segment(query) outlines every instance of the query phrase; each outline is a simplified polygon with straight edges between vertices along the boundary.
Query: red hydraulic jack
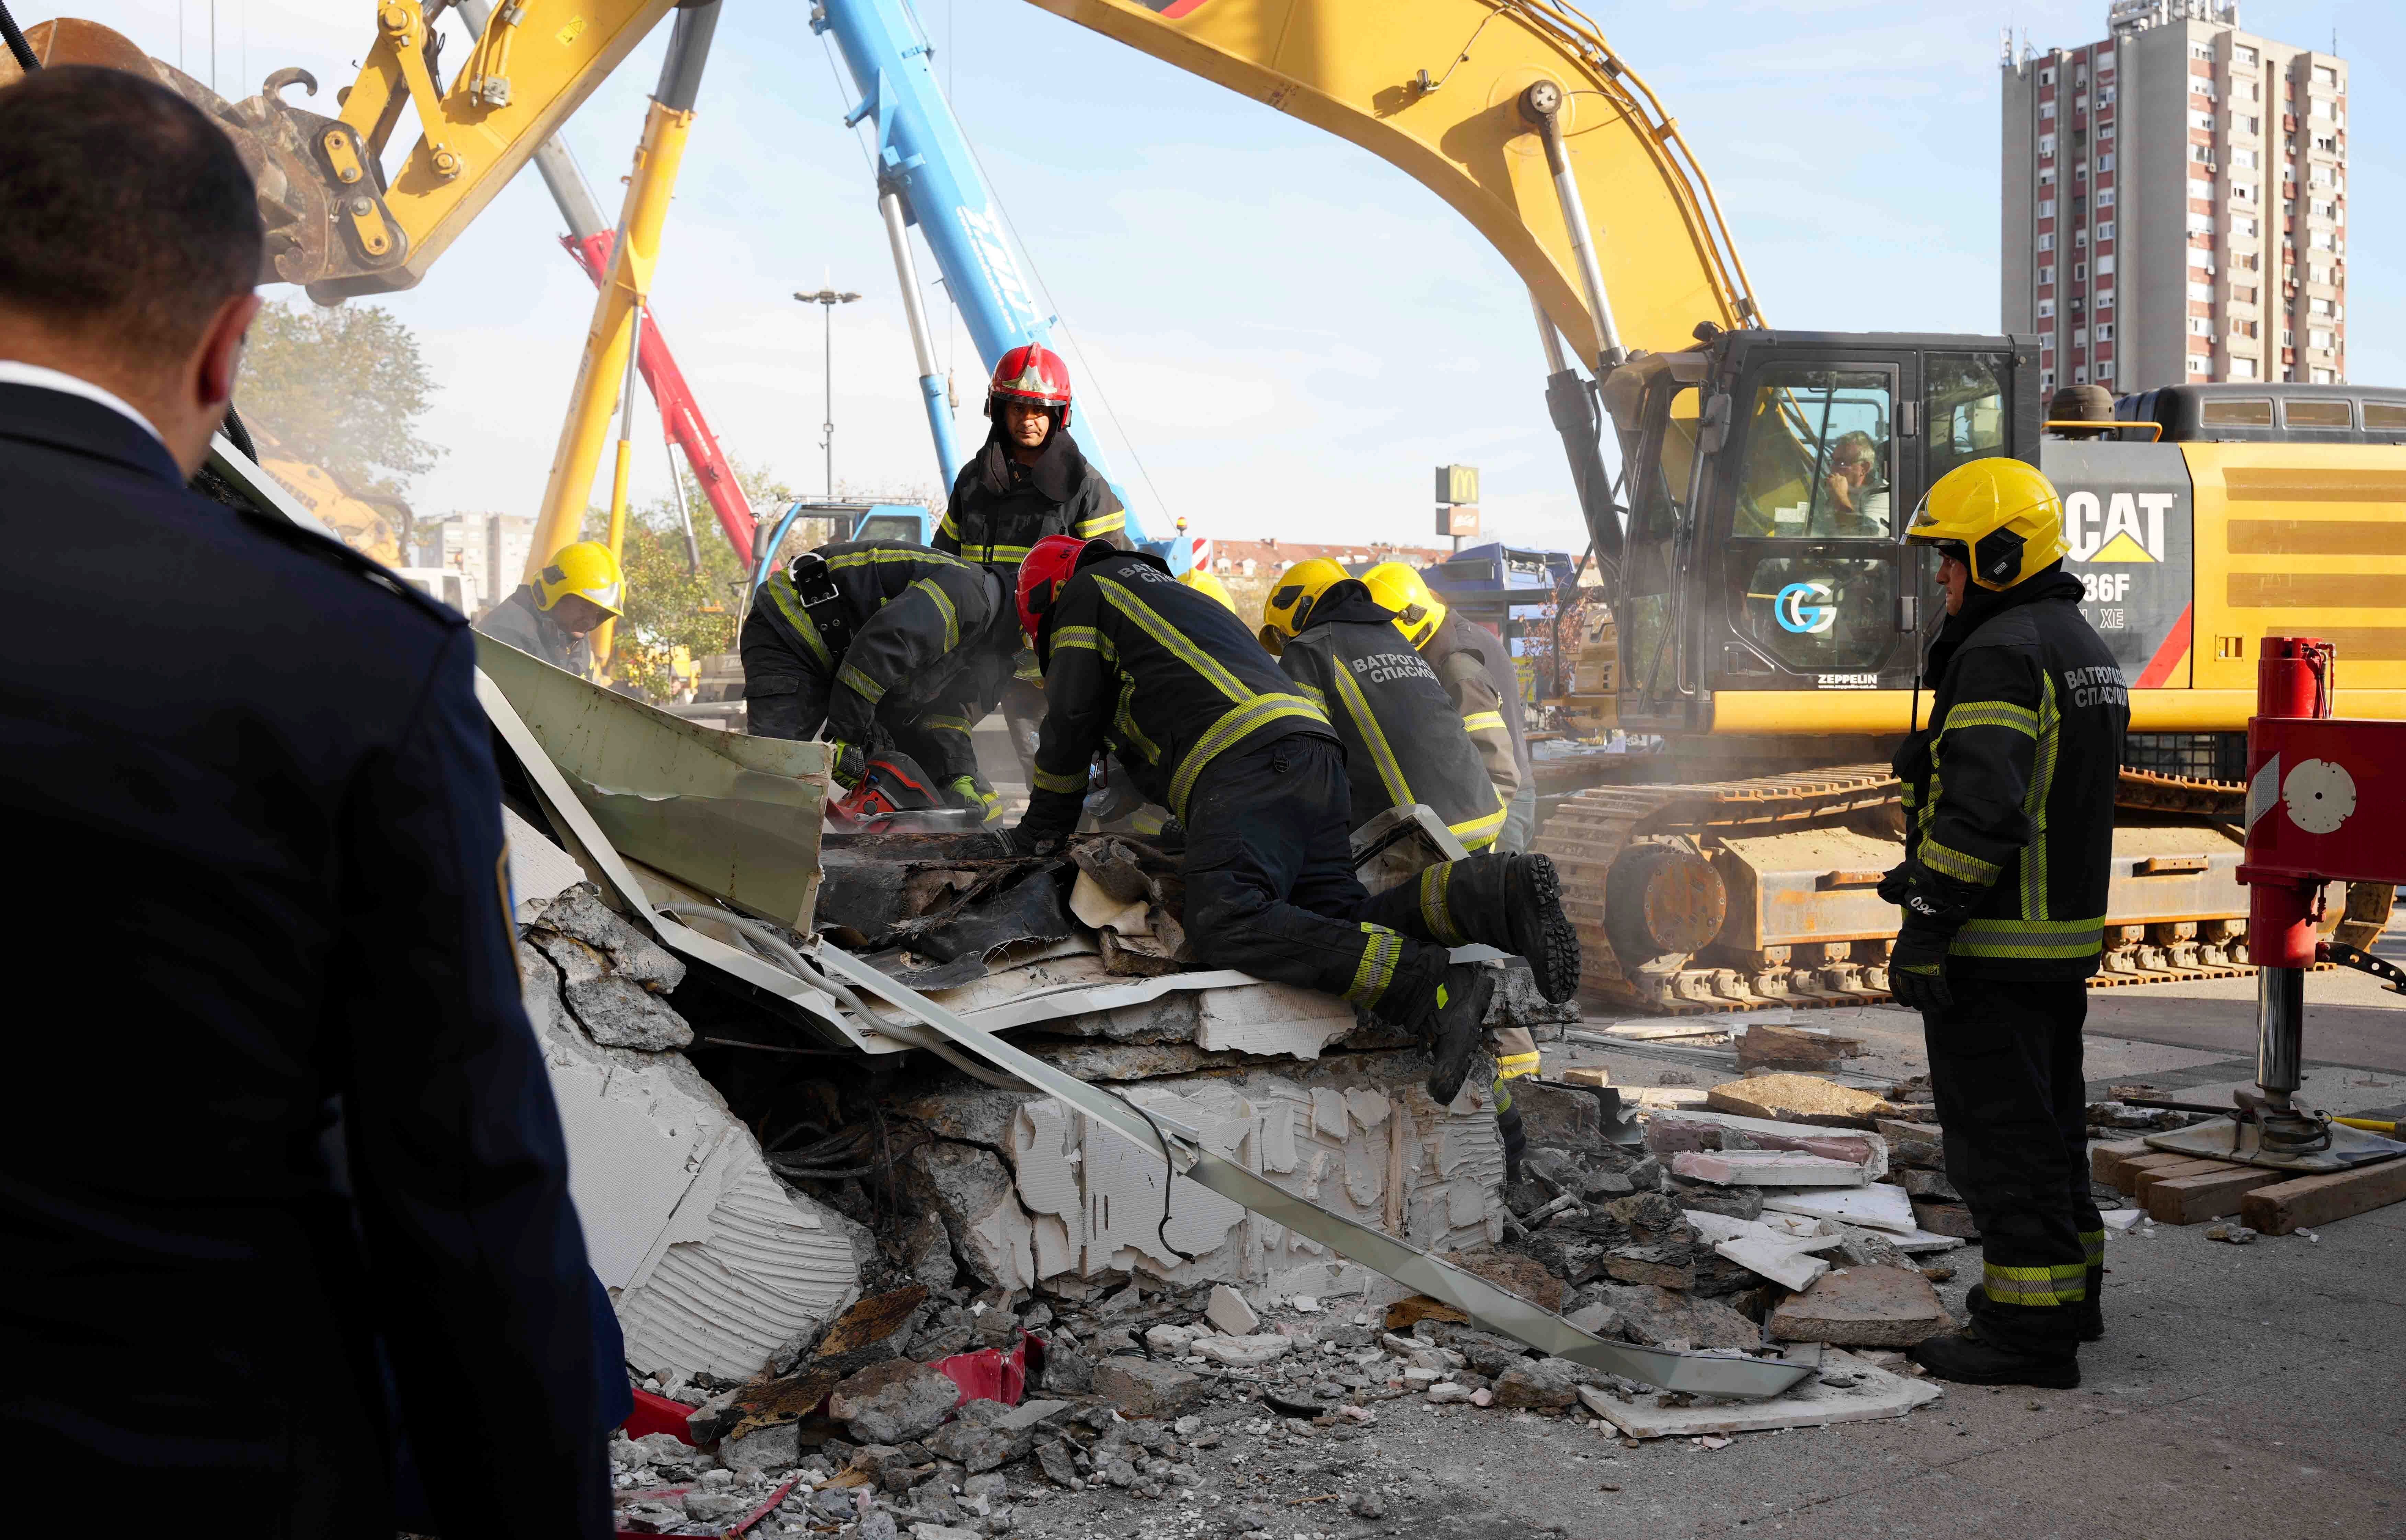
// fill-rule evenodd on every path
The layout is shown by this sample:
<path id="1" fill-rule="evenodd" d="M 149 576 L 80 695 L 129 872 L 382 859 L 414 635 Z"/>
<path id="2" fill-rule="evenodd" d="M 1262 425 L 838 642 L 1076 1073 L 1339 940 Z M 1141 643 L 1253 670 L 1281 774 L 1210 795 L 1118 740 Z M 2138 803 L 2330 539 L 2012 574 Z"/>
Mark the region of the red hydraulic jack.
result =
<path id="1" fill-rule="evenodd" d="M 2406 882 L 2406 722 L 2334 717 L 2334 646 L 2314 639 L 2269 637 L 2259 657 L 2257 713 L 2250 720 L 2245 844 L 2238 877 L 2250 887 L 2249 959 L 2258 968 L 2258 1094 L 2238 1092 L 2234 1115 L 2146 1139 L 2151 1148 L 2300 1172 L 2334 1171 L 2405 1153 L 2406 1144 L 2340 1124 L 2296 1105 L 2301 1073 L 2304 976 L 2316 963 L 2332 963 L 2373 973 L 2406 994 L 2406 973 L 2349 945 L 2318 940 L 2317 928 L 2328 883 Z"/>

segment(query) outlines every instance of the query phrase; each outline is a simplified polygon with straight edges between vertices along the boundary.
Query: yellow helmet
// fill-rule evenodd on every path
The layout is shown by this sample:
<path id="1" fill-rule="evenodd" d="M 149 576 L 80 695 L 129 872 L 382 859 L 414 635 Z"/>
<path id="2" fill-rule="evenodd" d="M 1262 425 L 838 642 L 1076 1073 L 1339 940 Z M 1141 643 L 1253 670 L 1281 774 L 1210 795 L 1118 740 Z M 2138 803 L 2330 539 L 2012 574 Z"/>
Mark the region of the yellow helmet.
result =
<path id="1" fill-rule="evenodd" d="M 1418 570 L 1402 561 L 1389 561 L 1374 567 L 1363 577 L 1377 604 L 1396 612 L 1395 625 L 1415 649 L 1422 647 L 1442 626 L 1448 614 L 1447 606 L 1435 597 Z"/>
<path id="2" fill-rule="evenodd" d="M 2062 500 L 2040 470 L 2019 459 L 1990 456 L 1958 466 L 1930 487 L 1900 539 L 1961 546 L 1974 583 L 1994 591 L 2008 588 L 2063 558 L 2067 550 L 2062 532 Z"/>
<path id="3" fill-rule="evenodd" d="M 587 541 L 560 547 L 539 574 L 535 585 L 539 609 L 549 613 L 564 596 L 575 595 L 591 602 L 615 618 L 622 614 L 623 576 L 618 560 L 603 544 Z"/>
<path id="4" fill-rule="evenodd" d="M 1234 614 L 1238 613 L 1236 601 L 1224 585 L 1211 572 L 1200 567 L 1193 567 L 1180 576 L 1179 581 L 1210 596 Z"/>
<path id="5" fill-rule="evenodd" d="M 1338 563 L 1325 558 L 1311 558 L 1298 563 L 1278 577 L 1265 601 L 1259 641 L 1274 655 L 1281 653 L 1286 642 L 1295 639 L 1307 627 L 1311 610 L 1329 587 L 1350 576 Z"/>

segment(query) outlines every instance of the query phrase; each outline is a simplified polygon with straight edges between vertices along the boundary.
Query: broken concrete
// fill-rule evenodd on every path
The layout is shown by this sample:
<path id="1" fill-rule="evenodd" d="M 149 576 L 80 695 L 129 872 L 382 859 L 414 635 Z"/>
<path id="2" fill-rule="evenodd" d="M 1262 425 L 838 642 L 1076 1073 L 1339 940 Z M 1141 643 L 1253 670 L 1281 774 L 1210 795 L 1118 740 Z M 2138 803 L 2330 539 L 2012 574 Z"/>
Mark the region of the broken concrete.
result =
<path id="1" fill-rule="evenodd" d="M 1854 1187 L 1863 1185 L 1862 1168 L 1859 1164 L 1790 1151 L 1728 1151 L 1682 1152 L 1672 1157 L 1671 1169 L 1679 1176 L 1727 1185 L 1801 1187 Z"/>
<path id="2" fill-rule="evenodd" d="M 959 1400 L 959 1389 L 948 1377 L 931 1366 L 906 1359 L 875 1363 L 841 1382 L 828 1399 L 828 1417 L 843 1424 L 856 1443 L 898 1445 L 933 1432 L 949 1416 Z"/>
<path id="3" fill-rule="evenodd" d="M 1584 1386 L 1578 1392 L 1581 1405 L 1626 1436 L 1638 1439 L 1719 1435 L 1774 1429 L 1826 1426 L 1838 1423 L 1901 1417 L 1944 1394 L 1943 1387 L 1932 1380 L 1904 1378 L 1847 1352 L 1833 1351 L 1823 1354 L 1819 1374 L 1784 1396 L 1762 1401 L 1724 1403 L 1647 1391 L 1616 1392 L 1601 1387 Z"/>
<path id="4" fill-rule="evenodd" d="M 1860 1188 L 1764 1192 L 1762 1204 L 1766 1210 L 1804 1215 L 1904 1234 L 1918 1231 L 1913 1204 L 1901 1188 L 1881 1182 Z"/>
<path id="5" fill-rule="evenodd" d="M 1253 1334 L 1260 1324 L 1259 1316 L 1238 1291 L 1224 1284 L 1213 1286 L 1204 1315 L 1209 1323 L 1224 1335 L 1241 1336 Z"/>
<path id="6" fill-rule="evenodd" d="M 1821 1342 L 1846 1346 L 1905 1347 L 1952 1328 L 1953 1323 L 1928 1280 L 1917 1270 L 1866 1265 L 1834 1270 L 1776 1307 L 1767 1325 L 1776 1340 Z"/>
<path id="7" fill-rule="evenodd" d="M 1790 1073 L 1748 1078 L 1713 1086 L 1706 1100 L 1710 1109 L 1779 1122 L 1871 1129 L 1875 1117 L 1894 1117 L 1900 1109 L 1881 1097 L 1810 1075 Z"/>
<path id="8" fill-rule="evenodd" d="M 1192 1409 L 1202 1398 L 1205 1383 L 1199 1377 L 1170 1365 L 1138 1358 L 1113 1357 L 1099 1366 L 1094 1375 L 1094 1393 L 1108 1399 L 1124 1414 L 1132 1418 L 1175 1417 Z"/>
<path id="9" fill-rule="evenodd" d="M 1762 1342 L 1760 1327 L 1733 1308 L 1715 1300 L 1692 1298 L 1674 1291 L 1649 1286 L 1603 1285 L 1599 1290 L 1602 1300 L 1620 1316 L 1627 1340 L 1661 1347 L 1708 1348 L 1756 1348 Z"/>

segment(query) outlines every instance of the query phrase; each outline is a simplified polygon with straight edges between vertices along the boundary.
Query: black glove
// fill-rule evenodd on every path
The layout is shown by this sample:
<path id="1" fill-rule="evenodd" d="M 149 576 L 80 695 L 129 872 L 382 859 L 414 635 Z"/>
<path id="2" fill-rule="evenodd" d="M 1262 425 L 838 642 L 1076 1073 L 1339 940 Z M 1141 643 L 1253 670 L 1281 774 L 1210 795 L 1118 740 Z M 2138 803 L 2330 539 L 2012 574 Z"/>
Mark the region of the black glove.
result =
<path id="1" fill-rule="evenodd" d="M 1942 933 L 1932 927 L 1908 925 L 1894 942 L 1888 967 L 1889 986 L 1897 1003 L 1928 1015 L 1951 1010 L 1954 999 L 1943 968 L 1952 932 Z"/>
<path id="2" fill-rule="evenodd" d="M 1887 870 L 1876 888 L 1877 897 L 1888 903 L 1903 906 L 1910 890 L 1913 863 L 1909 860 Z"/>
<path id="3" fill-rule="evenodd" d="M 1903 925 L 1891 952 L 1888 969 L 1890 991 L 1899 1003 L 1926 1014 L 1949 1010 L 1955 1002 L 1945 974 L 1945 961 L 1951 943 L 1986 889 L 1930 871 L 1917 861 L 1907 861 L 1885 875 L 1878 891 L 1903 907 Z"/>
<path id="4" fill-rule="evenodd" d="M 857 788 L 866 773 L 866 754 L 861 746 L 838 740 L 830 740 L 830 776 L 837 785 L 848 792 Z"/>
<path id="5" fill-rule="evenodd" d="M 1022 857 L 1052 855 L 1059 849 L 1062 843 L 1061 836 L 1031 830 L 1024 820 L 1008 831 L 1006 836 L 1013 855 Z"/>

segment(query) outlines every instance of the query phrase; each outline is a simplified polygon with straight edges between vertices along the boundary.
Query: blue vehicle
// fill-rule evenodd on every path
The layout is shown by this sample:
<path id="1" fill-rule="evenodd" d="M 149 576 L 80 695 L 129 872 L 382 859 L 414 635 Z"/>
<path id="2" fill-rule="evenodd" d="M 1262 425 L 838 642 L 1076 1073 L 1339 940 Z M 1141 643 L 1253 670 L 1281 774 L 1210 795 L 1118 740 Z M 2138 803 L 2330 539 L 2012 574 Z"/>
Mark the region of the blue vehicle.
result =
<path id="1" fill-rule="evenodd" d="M 756 591 L 771 573 L 772 558 L 796 523 L 802 520 L 827 520 L 830 527 L 825 544 L 861 540 L 900 541 L 922 545 L 929 544 L 936 526 L 936 516 L 921 504 L 800 501 L 788 504 L 767 528 L 767 536 L 756 543 L 756 559 L 750 586 Z"/>
<path id="2" fill-rule="evenodd" d="M 1539 654 L 1555 657 L 1551 629 L 1558 592 L 1574 586 L 1578 571 L 1573 557 L 1564 552 L 1519 549 L 1496 542 L 1465 548 L 1445 561 L 1423 569 L 1422 575 L 1433 592 L 1453 610 L 1494 630 L 1505 639 L 1514 657 L 1525 702 L 1541 699 L 1528 643 L 1533 635 L 1540 640 Z M 1562 693 L 1548 681 L 1543 695 Z"/>

